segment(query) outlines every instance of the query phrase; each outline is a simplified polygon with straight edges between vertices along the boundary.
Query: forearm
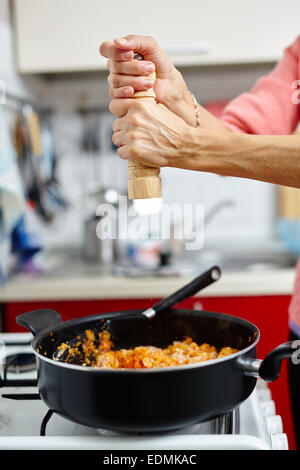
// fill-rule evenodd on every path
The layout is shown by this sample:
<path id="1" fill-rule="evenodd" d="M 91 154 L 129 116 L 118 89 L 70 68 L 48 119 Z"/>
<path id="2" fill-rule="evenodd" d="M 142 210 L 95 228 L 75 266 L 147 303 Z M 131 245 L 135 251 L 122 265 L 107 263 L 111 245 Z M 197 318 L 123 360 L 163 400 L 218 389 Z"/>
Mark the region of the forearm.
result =
<path id="1" fill-rule="evenodd" d="M 299 135 L 283 136 L 255 135 L 209 132 L 199 129 L 189 128 L 183 157 L 172 161 L 171 166 L 200 171 L 215 173 L 222 175 L 253 179 L 278 184 L 300 188 L 300 139 Z"/>

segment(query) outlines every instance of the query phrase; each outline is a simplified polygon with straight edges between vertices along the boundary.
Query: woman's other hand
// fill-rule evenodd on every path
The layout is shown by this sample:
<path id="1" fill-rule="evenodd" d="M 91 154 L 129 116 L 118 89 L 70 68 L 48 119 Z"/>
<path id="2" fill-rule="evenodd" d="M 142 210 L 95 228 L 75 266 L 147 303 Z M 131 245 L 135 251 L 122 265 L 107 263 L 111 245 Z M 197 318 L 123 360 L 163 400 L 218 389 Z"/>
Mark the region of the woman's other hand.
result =
<path id="1" fill-rule="evenodd" d="M 118 148 L 118 153 L 121 158 L 137 161 L 144 165 L 153 167 L 174 166 L 180 167 L 182 163 L 180 159 L 189 152 L 188 150 L 190 138 L 188 138 L 191 127 L 187 125 L 185 121 L 173 113 L 162 104 L 149 103 L 142 100 L 120 99 L 114 99 L 110 105 L 110 110 L 114 115 L 116 108 L 122 117 L 114 121 L 113 128 L 114 132 L 113 137 L 113 142 Z"/>

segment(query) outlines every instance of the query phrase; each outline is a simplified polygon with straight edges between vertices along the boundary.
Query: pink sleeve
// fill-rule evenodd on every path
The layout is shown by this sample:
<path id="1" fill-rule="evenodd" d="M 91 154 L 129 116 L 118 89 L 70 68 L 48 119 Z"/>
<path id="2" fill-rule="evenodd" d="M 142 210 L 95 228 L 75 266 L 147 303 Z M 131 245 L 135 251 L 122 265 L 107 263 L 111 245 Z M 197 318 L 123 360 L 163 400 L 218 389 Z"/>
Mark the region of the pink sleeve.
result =
<path id="1" fill-rule="evenodd" d="M 278 63 L 270 74 L 258 80 L 256 84 L 249 93 L 244 93 L 230 102 L 226 107 L 221 117 L 222 122 L 234 132 L 253 134 L 276 135 L 283 135 L 292 134 L 296 129 L 299 119 L 299 104 L 293 102 L 293 96 L 297 90 L 291 86 L 299 77 L 300 35 L 291 46 L 285 49 L 283 57 Z"/>
<path id="2" fill-rule="evenodd" d="M 289 308 L 289 316 L 292 321 L 298 326 L 300 327 L 300 258 L 297 265 L 296 273 L 296 277 L 294 283 L 294 291 Z"/>

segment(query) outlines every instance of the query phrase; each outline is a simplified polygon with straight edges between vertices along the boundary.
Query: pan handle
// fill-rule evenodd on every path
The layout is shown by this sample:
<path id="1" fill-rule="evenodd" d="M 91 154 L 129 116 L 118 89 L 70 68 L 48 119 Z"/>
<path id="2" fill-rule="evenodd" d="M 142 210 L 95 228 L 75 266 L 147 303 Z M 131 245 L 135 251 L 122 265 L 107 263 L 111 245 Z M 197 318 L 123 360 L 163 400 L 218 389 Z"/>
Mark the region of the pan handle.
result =
<path id="1" fill-rule="evenodd" d="M 279 377 L 280 373 L 282 360 L 286 358 L 292 358 L 292 362 L 299 364 L 300 362 L 299 351 L 300 353 L 300 341 L 294 340 L 296 341 L 289 341 L 280 345 L 270 352 L 266 357 L 261 363 L 258 372 L 260 377 L 266 381 L 273 382 Z"/>
<path id="2" fill-rule="evenodd" d="M 20 315 L 15 318 L 18 324 L 30 330 L 30 331 L 34 336 L 41 331 L 58 323 L 62 322 L 62 318 L 61 318 L 60 314 L 53 310 L 49 309 L 40 309 L 32 311 Z"/>
<path id="3" fill-rule="evenodd" d="M 177 291 L 173 293 L 169 296 L 161 300 L 151 307 L 143 312 L 143 315 L 150 318 L 157 314 L 167 310 L 176 305 L 182 301 L 194 295 L 206 287 L 207 287 L 216 281 L 221 277 L 221 270 L 218 266 L 214 266 L 198 276 L 192 281 Z"/>
<path id="4" fill-rule="evenodd" d="M 240 357 L 238 361 L 239 368 L 243 371 L 243 374 L 262 379 L 269 382 L 275 381 L 279 376 L 283 359 L 292 358 L 293 363 L 300 364 L 300 340 L 295 340 L 284 343 L 278 346 L 267 355 L 264 360 Z"/>

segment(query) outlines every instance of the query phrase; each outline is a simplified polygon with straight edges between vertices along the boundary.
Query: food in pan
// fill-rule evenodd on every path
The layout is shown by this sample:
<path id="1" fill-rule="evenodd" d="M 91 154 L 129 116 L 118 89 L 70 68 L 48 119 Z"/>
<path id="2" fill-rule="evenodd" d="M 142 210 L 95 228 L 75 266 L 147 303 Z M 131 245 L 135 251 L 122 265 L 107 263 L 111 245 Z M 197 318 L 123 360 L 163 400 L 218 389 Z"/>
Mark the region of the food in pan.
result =
<path id="1" fill-rule="evenodd" d="M 90 366 L 96 368 L 107 368 L 120 369 L 135 368 L 135 369 L 177 366 L 196 363 L 224 357 L 239 351 L 230 347 L 224 347 L 218 351 L 215 347 L 205 343 L 199 345 L 195 342 L 190 337 L 186 337 L 183 341 L 175 341 L 165 349 L 152 346 L 140 346 L 130 349 L 113 350 L 113 344 L 109 331 L 103 331 L 96 334 L 91 330 L 86 330 L 84 340 L 78 339 L 78 343 L 71 346 L 66 343 L 62 343 L 58 348 L 60 353 L 64 355 L 64 360 L 73 363 L 81 363 L 82 366 Z"/>

